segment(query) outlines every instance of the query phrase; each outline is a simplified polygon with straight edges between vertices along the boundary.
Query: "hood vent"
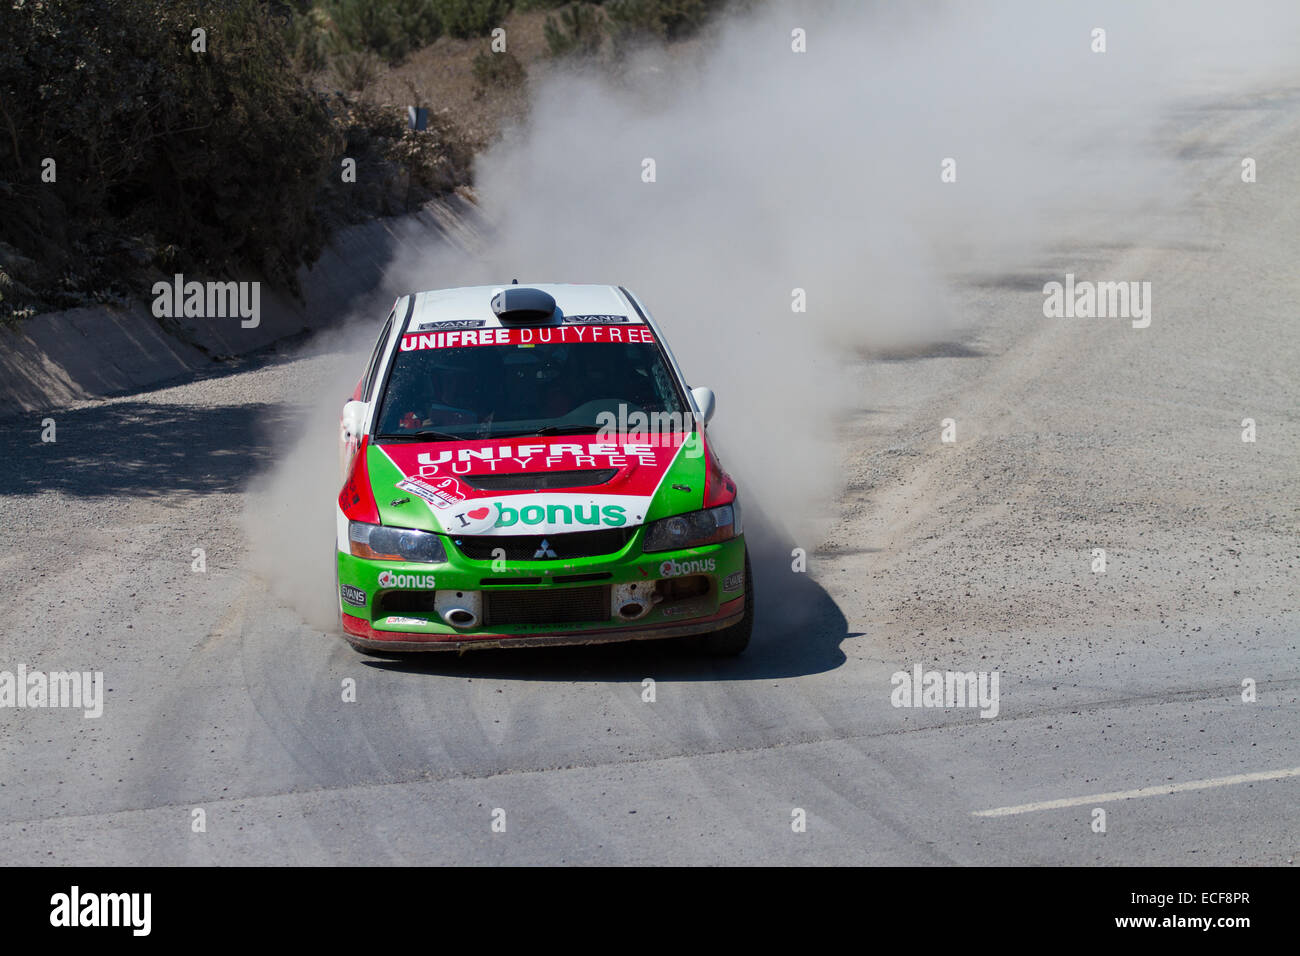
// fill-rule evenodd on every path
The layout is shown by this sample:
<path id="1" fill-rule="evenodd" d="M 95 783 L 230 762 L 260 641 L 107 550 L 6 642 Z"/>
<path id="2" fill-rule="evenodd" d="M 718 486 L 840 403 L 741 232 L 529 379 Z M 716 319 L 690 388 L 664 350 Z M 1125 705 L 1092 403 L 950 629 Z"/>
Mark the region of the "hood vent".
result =
<path id="1" fill-rule="evenodd" d="M 516 491 L 549 490 L 590 487 L 605 484 L 614 478 L 619 470 L 611 468 L 544 472 L 527 472 L 515 474 L 487 474 L 458 476 L 461 481 L 473 488 L 491 491 Z"/>
<path id="2" fill-rule="evenodd" d="M 539 289 L 515 286 L 504 288 L 490 299 L 490 307 L 501 323 L 537 324 L 552 320 L 557 310 L 556 303 L 552 296 Z"/>

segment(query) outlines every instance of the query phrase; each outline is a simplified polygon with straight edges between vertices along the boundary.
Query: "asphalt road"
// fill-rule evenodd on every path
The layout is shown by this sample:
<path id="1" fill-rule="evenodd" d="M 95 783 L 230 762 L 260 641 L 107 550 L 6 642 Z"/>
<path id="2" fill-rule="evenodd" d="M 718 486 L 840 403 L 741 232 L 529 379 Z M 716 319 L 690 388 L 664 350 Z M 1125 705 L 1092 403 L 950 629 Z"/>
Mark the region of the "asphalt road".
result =
<path id="1" fill-rule="evenodd" d="M 0 708 L 0 863 L 13 864 L 733 863 L 924 864 L 1292 864 L 1300 845 L 1300 683 L 1296 508 L 1300 486 L 1296 223 L 1300 213 L 1300 98 L 1223 105 L 1197 118 L 1204 185 L 1164 233 L 1183 237 L 1115 247 L 1046 249 L 1020 273 L 973 277 L 962 287 L 972 316 L 968 336 L 909 354 L 863 356 L 855 370 L 860 402 L 843 421 L 843 490 L 824 540 L 807 543 L 755 528 L 759 596 L 756 640 L 742 659 L 715 663 L 656 645 L 500 652 L 394 661 L 361 657 L 284 594 L 284 582 L 311 582 L 332 518 L 275 533 L 291 542 L 271 564 L 251 558 L 250 499 L 305 421 L 304 399 L 320 382 L 345 380 L 363 361 L 350 349 L 274 355 L 176 387 L 56 410 L 57 442 L 42 442 L 40 421 L 7 419 L 0 471 L 0 570 L 8 590 L 0 669 L 103 671 L 106 694 L 101 718 L 70 710 Z M 1041 286 L 1065 273 L 1151 281 L 1156 308 L 1146 330 L 1117 319 L 1044 319 Z M 922 669 L 998 672 L 997 716 L 962 707 L 893 707 L 891 674 Z M 1234 158 L 1248 150 L 1268 174 L 1242 185 Z M 808 550 L 807 573 L 791 571 L 791 547 Z M 1242 419 L 1256 420 L 1256 442 L 1241 441 Z M 944 418 L 955 420 L 956 442 L 940 441 Z M 1093 572 L 1094 548 L 1107 551 L 1106 573 Z M 718 428 L 737 411 L 720 395 Z"/>

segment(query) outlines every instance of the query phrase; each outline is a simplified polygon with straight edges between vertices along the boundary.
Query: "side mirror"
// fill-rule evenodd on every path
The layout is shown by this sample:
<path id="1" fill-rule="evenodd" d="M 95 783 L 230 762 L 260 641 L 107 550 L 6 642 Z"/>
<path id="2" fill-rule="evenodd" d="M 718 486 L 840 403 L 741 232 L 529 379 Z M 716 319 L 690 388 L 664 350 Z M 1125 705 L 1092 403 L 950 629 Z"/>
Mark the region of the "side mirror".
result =
<path id="1" fill-rule="evenodd" d="M 341 420 L 341 427 L 344 439 L 359 438 L 363 431 L 368 413 L 368 403 L 354 400 L 346 403 L 343 408 Z"/>
<path id="2" fill-rule="evenodd" d="M 711 388 L 700 386 L 691 389 L 691 395 L 705 423 L 711 419 L 714 413 L 716 405 L 716 398 Z"/>

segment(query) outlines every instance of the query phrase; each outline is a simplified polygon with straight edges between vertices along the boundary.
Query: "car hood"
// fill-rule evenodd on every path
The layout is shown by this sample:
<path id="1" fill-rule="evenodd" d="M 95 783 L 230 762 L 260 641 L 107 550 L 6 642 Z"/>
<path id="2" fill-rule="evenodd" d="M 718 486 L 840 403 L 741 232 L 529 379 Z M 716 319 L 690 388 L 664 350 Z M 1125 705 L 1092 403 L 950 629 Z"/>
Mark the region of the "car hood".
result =
<path id="1" fill-rule="evenodd" d="M 623 435 L 600 440 L 595 435 L 524 437 L 456 442 L 391 443 L 368 446 L 366 466 L 381 523 L 457 535 L 518 535 L 553 534 L 636 526 L 657 518 L 702 508 L 705 477 L 705 449 L 702 431 L 661 437 L 651 442 Z"/>

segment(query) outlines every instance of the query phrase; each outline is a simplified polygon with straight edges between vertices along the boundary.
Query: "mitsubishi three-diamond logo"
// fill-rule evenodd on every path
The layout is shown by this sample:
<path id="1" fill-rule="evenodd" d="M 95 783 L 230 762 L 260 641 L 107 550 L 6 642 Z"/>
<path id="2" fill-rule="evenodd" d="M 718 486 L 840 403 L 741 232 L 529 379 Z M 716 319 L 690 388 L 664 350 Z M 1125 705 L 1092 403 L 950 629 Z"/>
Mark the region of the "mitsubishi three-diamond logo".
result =
<path id="1" fill-rule="evenodd" d="M 534 560 L 546 558 L 557 558 L 556 552 L 551 548 L 547 539 L 543 538 L 537 550 L 533 556 Z"/>

